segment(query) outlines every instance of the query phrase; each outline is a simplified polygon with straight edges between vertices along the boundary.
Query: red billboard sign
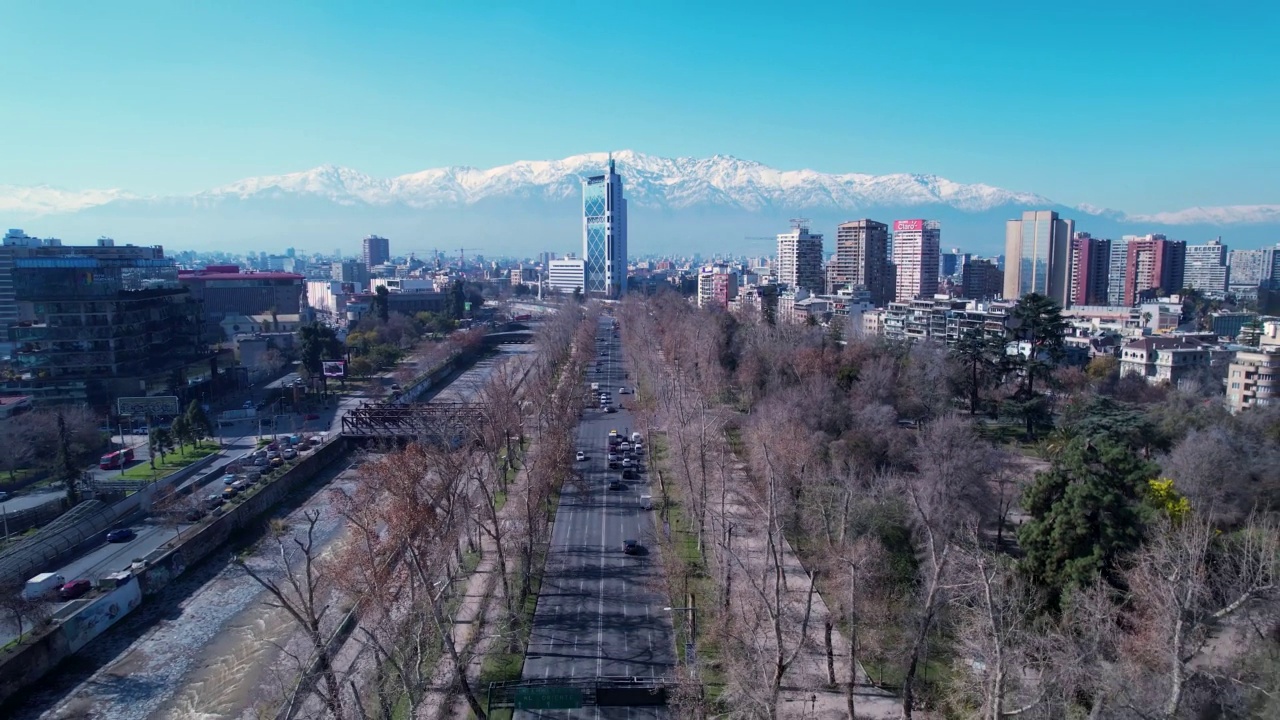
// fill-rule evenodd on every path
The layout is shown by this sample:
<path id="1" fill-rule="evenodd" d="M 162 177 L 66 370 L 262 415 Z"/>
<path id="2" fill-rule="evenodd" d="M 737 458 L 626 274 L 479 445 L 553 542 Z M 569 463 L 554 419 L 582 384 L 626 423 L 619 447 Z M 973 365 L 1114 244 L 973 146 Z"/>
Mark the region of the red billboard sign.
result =
<path id="1" fill-rule="evenodd" d="M 894 232 L 907 231 L 922 231 L 925 220 L 921 219 L 912 219 L 910 220 L 897 220 L 894 224 Z"/>

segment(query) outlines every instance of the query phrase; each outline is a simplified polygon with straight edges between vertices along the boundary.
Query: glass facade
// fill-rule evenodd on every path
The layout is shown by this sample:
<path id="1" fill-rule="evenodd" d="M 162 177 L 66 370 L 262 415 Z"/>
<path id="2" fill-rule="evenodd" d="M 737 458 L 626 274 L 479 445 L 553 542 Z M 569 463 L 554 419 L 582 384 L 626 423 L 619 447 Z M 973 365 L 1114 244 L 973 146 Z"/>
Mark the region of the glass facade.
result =
<path id="1" fill-rule="evenodd" d="M 1038 212 L 1033 220 L 1024 219 L 1022 225 L 1022 249 L 1019 296 L 1034 292 L 1047 295 L 1048 284 L 1050 249 L 1050 240 L 1053 220 L 1047 217 L 1042 219 Z"/>
<path id="2" fill-rule="evenodd" d="M 584 185 L 583 207 L 585 226 L 584 268 L 585 293 L 604 293 L 608 290 L 606 271 L 609 262 L 607 200 L 608 185 L 603 175 L 588 179 Z"/>

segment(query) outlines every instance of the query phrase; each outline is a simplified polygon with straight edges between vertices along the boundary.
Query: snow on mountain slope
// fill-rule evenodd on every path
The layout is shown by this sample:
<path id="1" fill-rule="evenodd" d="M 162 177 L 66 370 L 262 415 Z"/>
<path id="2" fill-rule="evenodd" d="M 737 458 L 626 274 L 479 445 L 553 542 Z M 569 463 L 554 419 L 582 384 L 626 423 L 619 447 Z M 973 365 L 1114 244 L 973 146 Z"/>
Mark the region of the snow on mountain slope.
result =
<path id="1" fill-rule="evenodd" d="M 1034 193 L 1013 191 L 983 184 L 966 184 L 927 174 L 833 174 L 807 170 L 780 170 L 752 161 L 721 155 L 705 158 L 668 158 L 624 150 L 613 154 L 632 207 L 670 209 L 722 208 L 755 211 L 773 208 L 791 211 L 836 210 L 854 213 L 867 208 L 944 206 L 966 213 L 979 213 L 1004 207 L 1056 207 L 1054 201 Z M 579 198 L 581 178 L 602 172 L 609 154 L 598 151 L 557 160 L 517 162 L 487 169 L 458 166 L 429 169 L 392 178 L 377 178 L 348 168 L 326 165 L 297 173 L 249 178 L 193 195 L 143 199 L 121 190 L 66 191 L 47 187 L 0 186 L 0 212 L 33 216 L 74 212 L 124 199 L 206 206 L 237 200 L 271 201 L 292 198 L 318 199 L 342 206 L 445 208 L 504 198 L 561 201 Z M 1131 216 L 1119 211 L 1080 205 L 1079 212 L 1123 222 L 1147 222 L 1171 225 L 1280 223 L 1280 205 L 1230 206 Z"/>
<path id="2" fill-rule="evenodd" d="M 136 197 L 122 190 L 99 190 L 71 191 L 43 185 L 26 187 L 9 185 L 0 185 L 0 213 L 7 213 L 37 215 L 71 212 L 108 203 L 117 200 Z"/>

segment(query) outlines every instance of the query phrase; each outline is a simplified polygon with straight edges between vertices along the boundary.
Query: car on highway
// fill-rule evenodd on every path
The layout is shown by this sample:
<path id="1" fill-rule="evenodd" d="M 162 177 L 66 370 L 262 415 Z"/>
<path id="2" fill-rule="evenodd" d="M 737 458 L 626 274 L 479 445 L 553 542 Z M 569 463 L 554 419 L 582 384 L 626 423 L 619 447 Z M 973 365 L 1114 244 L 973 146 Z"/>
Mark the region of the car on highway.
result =
<path id="1" fill-rule="evenodd" d="M 614 438 L 618 437 L 618 431 L 615 429 L 611 429 L 609 433 L 610 438 Z"/>
<path id="2" fill-rule="evenodd" d="M 623 470 L 622 475 L 622 480 L 633 480 L 638 479 L 638 475 L 634 469 L 628 468 Z"/>
<path id="3" fill-rule="evenodd" d="M 641 551 L 641 546 L 637 540 L 631 539 L 623 540 L 623 545 L 622 549 L 624 554 L 633 555 L 638 555 Z"/>
<path id="4" fill-rule="evenodd" d="M 290 460 L 296 458 L 297 452 L 292 448 L 285 448 L 281 454 L 283 459 Z"/>
<path id="5" fill-rule="evenodd" d="M 584 452 L 578 451 L 575 456 L 575 460 L 580 462 L 586 460 L 586 456 Z"/>
<path id="6" fill-rule="evenodd" d="M 631 444 L 624 440 L 618 443 L 618 449 L 623 452 L 627 451 L 631 448 Z"/>
<path id="7" fill-rule="evenodd" d="M 624 457 L 622 460 L 622 467 L 625 469 L 633 467 L 634 463 L 633 459 L 630 457 Z"/>
<path id="8" fill-rule="evenodd" d="M 59 588 L 58 593 L 59 600 L 74 600 L 88 593 L 92 588 L 92 584 L 90 580 L 81 578 L 66 583 Z"/>
<path id="9" fill-rule="evenodd" d="M 627 489 L 627 487 L 624 483 L 619 480 L 611 480 L 608 485 L 608 489 L 611 491 L 623 491 Z"/>
<path id="10" fill-rule="evenodd" d="M 106 541 L 110 543 L 120 543 L 129 541 L 137 537 L 134 530 L 130 528 L 118 528 L 109 531 L 106 536 Z"/>
<path id="11" fill-rule="evenodd" d="M 616 407 L 610 406 L 606 406 L 605 408 L 605 412 L 608 413 L 616 413 L 617 411 Z"/>
<path id="12" fill-rule="evenodd" d="M 630 394 L 630 391 L 625 387 L 620 387 L 617 392 L 621 395 Z"/>

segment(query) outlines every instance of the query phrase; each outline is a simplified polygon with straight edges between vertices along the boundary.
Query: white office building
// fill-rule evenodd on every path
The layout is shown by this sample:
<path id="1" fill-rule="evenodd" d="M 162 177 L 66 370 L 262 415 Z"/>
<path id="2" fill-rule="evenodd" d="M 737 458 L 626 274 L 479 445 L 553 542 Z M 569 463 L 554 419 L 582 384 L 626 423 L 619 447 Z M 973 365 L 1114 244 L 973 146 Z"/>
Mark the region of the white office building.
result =
<path id="1" fill-rule="evenodd" d="M 548 289 L 554 292 L 572 293 L 577 290 L 585 293 L 586 281 L 586 262 L 580 258 L 569 257 L 564 259 L 550 260 L 547 264 L 547 283 Z"/>
<path id="2" fill-rule="evenodd" d="M 1226 292 L 1228 282 L 1227 247 L 1218 240 L 1214 240 L 1202 245 L 1186 245 L 1184 277 L 1183 286 L 1219 296 Z"/>
<path id="3" fill-rule="evenodd" d="M 893 236 L 892 259 L 896 277 L 895 297 L 898 302 L 908 302 L 918 297 L 931 298 L 938 290 L 938 274 L 940 262 L 940 222 L 921 219 L 895 220 Z"/>
<path id="4" fill-rule="evenodd" d="M 816 294 L 824 289 L 824 280 L 822 268 L 823 246 L 823 236 L 819 234 L 811 234 L 804 221 L 796 220 L 790 232 L 777 234 L 777 282 L 791 289 L 805 289 Z"/>

